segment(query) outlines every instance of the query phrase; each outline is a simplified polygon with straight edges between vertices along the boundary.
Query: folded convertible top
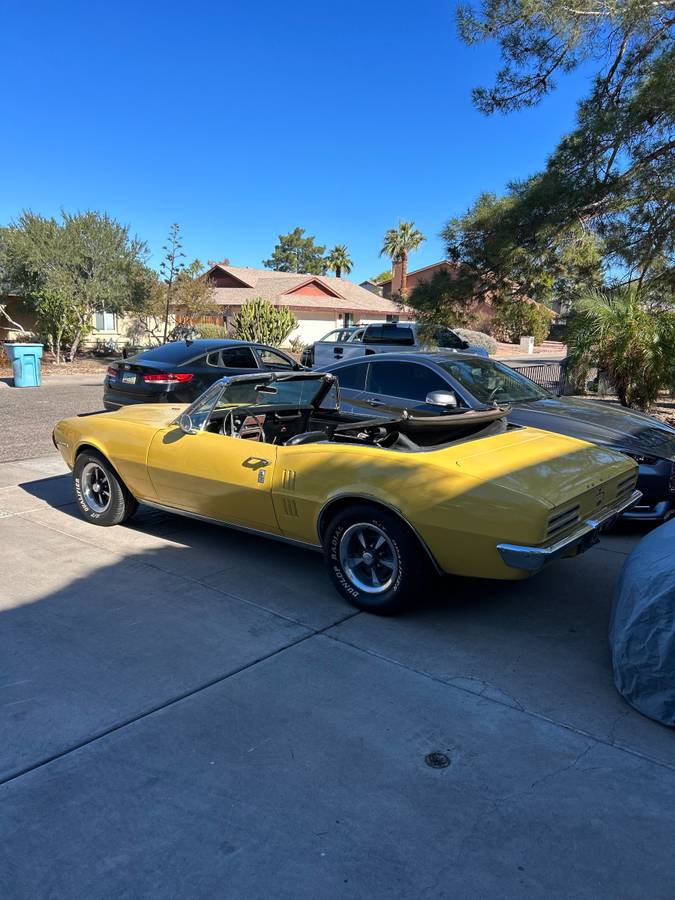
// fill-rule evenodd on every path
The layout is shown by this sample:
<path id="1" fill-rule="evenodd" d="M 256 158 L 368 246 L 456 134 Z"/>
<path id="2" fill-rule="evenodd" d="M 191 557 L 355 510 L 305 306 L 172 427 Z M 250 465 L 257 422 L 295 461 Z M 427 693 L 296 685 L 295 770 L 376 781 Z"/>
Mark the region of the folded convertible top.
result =
<path id="1" fill-rule="evenodd" d="M 506 406 L 480 410 L 469 410 L 458 412 L 454 412 L 438 416 L 412 416 L 405 411 L 403 416 L 397 423 L 400 431 L 404 433 L 413 433 L 423 431 L 439 432 L 470 428 L 474 426 L 485 425 L 507 416 L 512 407 Z"/>

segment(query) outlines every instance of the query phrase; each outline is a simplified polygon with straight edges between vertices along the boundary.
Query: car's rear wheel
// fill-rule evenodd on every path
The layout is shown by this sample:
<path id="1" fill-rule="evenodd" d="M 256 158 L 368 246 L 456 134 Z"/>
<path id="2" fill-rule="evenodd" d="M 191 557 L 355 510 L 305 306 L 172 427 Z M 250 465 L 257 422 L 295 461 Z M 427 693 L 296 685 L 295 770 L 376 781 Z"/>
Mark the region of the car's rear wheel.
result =
<path id="1" fill-rule="evenodd" d="M 110 463 L 102 455 L 92 451 L 83 451 L 77 457 L 73 472 L 73 479 L 76 498 L 81 512 L 87 520 L 101 526 L 110 526 L 122 523 L 135 513 L 138 503 L 118 477 Z"/>
<path id="2" fill-rule="evenodd" d="M 339 593 L 353 605 L 362 610 L 389 616 L 403 609 L 428 581 L 430 564 L 416 535 L 394 514 L 370 504 L 357 504 L 341 511 L 329 522 L 324 534 L 324 557 L 332 580 Z"/>

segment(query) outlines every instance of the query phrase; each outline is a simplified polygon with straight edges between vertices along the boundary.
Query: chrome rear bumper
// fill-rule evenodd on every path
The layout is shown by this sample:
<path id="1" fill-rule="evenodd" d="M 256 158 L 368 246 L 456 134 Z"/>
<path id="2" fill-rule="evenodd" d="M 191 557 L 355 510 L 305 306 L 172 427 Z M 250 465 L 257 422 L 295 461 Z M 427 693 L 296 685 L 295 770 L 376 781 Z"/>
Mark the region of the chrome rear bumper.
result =
<path id="1" fill-rule="evenodd" d="M 552 560 L 565 556 L 576 555 L 588 549 L 599 541 L 599 533 L 603 527 L 610 527 L 623 512 L 637 503 L 642 496 L 641 492 L 636 490 L 626 499 L 605 510 L 596 518 L 590 518 L 581 523 L 574 532 L 555 543 L 545 547 L 537 547 L 509 544 L 498 544 L 497 548 L 502 560 L 507 566 L 532 573 L 537 572 Z"/>

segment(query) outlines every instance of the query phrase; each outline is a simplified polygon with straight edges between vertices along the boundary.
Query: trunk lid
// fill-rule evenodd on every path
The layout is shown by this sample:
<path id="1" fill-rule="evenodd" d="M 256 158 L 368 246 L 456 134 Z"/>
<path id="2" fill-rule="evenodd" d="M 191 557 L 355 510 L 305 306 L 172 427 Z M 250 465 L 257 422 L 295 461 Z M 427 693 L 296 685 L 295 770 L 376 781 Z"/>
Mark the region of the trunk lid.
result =
<path id="1" fill-rule="evenodd" d="M 108 372 L 108 382 L 111 388 L 118 392 L 126 394 L 139 396 L 166 392 L 166 386 L 143 382 L 143 374 L 159 375 L 169 372 L 181 371 L 181 367 L 160 362 L 149 362 L 135 361 L 134 356 L 128 360 L 117 361 L 109 367 L 117 370 L 117 376 L 113 377 Z"/>
<path id="2" fill-rule="evenodd" d="M 593 493 L 599 486 L 614 482 L 617 489 L 637 467 L 630 459 L 614 451 L 571 438 L 531 428 L 524 428 L 493 437 L 467 443 L 460 448 L 455 447 L 438 452 L 454 456 L 455 466 L 467 474 L 482 481 L 492 481 L 510 490 L 545 500 L 552 507 L 558 507 L 575 498 Z M 617 492 L 611 489 L 603 493 L 603 501 L 610 501 Z"/>

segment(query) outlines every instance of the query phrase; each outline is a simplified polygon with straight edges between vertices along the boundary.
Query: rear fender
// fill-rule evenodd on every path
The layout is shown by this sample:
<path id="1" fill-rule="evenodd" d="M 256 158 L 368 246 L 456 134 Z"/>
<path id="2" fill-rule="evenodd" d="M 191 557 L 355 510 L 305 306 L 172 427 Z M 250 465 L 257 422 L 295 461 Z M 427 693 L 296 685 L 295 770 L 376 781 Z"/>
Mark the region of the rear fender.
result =
<path id="1" fill-rule="evenodd" d="M 156 426 L 145 426 L 141 423 L 126 421 L 114 414 L 106 413 L 99 416 L 65 420 L 56 426 L 54 434 L 55 443 L 71 470 L 74 466 L 77 455 L 86 448 L 93 449 L 108 460 L 133 496 L 138 499 L 158 499 L 149 478 L 147 464 L 147 452 L 151 439 L 158 430 Z"/>

